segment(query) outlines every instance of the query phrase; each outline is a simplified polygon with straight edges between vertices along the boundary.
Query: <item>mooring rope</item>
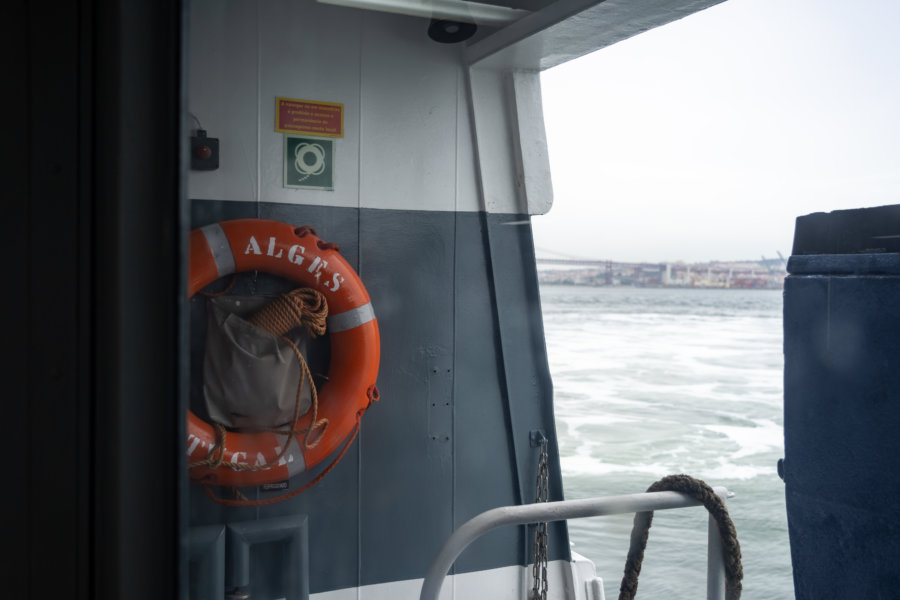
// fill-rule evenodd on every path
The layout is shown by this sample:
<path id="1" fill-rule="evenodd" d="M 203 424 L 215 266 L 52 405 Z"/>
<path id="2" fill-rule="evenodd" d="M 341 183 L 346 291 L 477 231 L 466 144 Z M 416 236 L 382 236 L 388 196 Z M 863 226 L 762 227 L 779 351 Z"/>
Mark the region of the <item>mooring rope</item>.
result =
<path id="1" fill-rule="evenodd" d="M 740 600 L 743 574 L 740 548 L 735 528 L 723 500 L 717 495 L 709 485 L 702 481 L 683 474 L 667 476 L 651 485 L 646 492 L 674 491 L 686 494 L 701 502 L 716 521 L 722 542 L 725 566 L 727 600 Z M 620 588 L 619 600 L 634 600 L 637 590 L 639 576 L 653 516 L 653 511 L 636 513 L 623 577 Z"/>

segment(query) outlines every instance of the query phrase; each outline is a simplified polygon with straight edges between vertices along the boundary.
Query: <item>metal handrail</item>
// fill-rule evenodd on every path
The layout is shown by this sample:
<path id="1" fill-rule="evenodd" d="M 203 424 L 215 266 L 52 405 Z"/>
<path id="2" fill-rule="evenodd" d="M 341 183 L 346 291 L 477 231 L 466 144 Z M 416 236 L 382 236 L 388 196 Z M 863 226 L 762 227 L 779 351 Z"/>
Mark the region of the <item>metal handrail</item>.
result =
<path id="1" fill-rule="evenodd" d="M 521 525 L 581 518 L 699 506 L 703 504 L 692 497 L 678 492 L 664 491 L 627 495 L 560 501 L 494 508 L 484 512 L 471 519 L 455 530 L 443 545 L 428 569 L 421 591 L 420 600 L 437 600 L 446 574 L 457 558 L 470 544 L 486 532 L 505 525 Z M 707 583 L 707 600 L 725 600 L 725 570 L 721 542 L 715 520 L 710 515 L 708 529 Z M 731 495 L 725 487 L 715 487 L 714 492 L 724 501 Z"/>

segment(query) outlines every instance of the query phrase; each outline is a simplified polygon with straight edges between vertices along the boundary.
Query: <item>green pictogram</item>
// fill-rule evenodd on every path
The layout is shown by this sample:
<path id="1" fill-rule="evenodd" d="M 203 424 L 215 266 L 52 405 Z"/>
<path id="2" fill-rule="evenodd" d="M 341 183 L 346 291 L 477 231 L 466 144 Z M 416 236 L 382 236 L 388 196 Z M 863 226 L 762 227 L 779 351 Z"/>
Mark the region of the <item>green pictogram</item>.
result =
<path id="1" fill-rule="evenodd" d="M 285 135 L 284 168 L 284 187 L 289 188 L 324 190 L 334 190 L 334 140 Z"/>

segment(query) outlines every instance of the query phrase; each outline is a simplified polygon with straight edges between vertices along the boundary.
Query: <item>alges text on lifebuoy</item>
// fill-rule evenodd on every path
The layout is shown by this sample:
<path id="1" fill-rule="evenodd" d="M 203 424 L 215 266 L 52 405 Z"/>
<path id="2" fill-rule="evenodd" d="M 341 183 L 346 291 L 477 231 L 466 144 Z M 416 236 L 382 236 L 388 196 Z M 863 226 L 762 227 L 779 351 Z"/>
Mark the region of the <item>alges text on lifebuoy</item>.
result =
<path id="1" fill-rule="evenodd" d="M 306 250 L 306 246 L 295 244 L 289 247 L 286 255 L 283 248 L 277 248 L 276 236 L 269 237 L 265 254 L 256 237 L 251 235 L 245 249 L 244 254 L 266 255 L 275 258 L 283 259 L 299 266 L 303 266 Z M 327 268 L 328 262 L 319 256 L 315 257 L 306 269 L 325 290 L 335 293 L 345 279 L 340 273 L 334 272 L 330 280 L 321 280 L 322 272 Z"/>

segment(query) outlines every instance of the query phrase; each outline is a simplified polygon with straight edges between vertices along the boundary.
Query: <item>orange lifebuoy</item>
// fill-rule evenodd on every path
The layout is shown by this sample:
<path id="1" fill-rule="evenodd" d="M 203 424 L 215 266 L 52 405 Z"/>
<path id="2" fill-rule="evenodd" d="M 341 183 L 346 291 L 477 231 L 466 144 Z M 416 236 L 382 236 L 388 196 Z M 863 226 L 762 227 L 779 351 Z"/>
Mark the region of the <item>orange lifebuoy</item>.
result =
<path id="1" fill-rule="evenodd" d="M 300 435 L 295 439 L 269 432 L 251 433 L 229 432 L 224 450 L 217 446 L 214 427 L 189 411 L 187 419 L 187 463 L 203 462 L 215 447 L 223 464 L 269 466 L 258 470 L 244 470 L 222 464 L 214 469 L 203 463 L 190 468 L 190 479 L 209 484 L 240 487 L 283 481 L 319 464 L 336 450 L 355 430 L 362 414 L 377 397 L 376 381 L 380 354 L 379 330 L 367 291 L 358 276 L 333 245 L 322 241 L 311 228 L 258 219 L 242 219 L 213 224 L 191 231 L 189 243 L 190 260 L 188 289 L 191 296 L 213 281 L 233 273 L 256 270 L 276 275 L 322 292 L 328 302 L 331 351 L 327 381 L 318 392 L 318 419 L 327 420 L 328 425 L 315 445 L 305 445 Z M 298 430 L 310 428 L 311 415 L 307 414 L 293 427 Z M 278 461 L 284 443 L 291 445 Z"/>

